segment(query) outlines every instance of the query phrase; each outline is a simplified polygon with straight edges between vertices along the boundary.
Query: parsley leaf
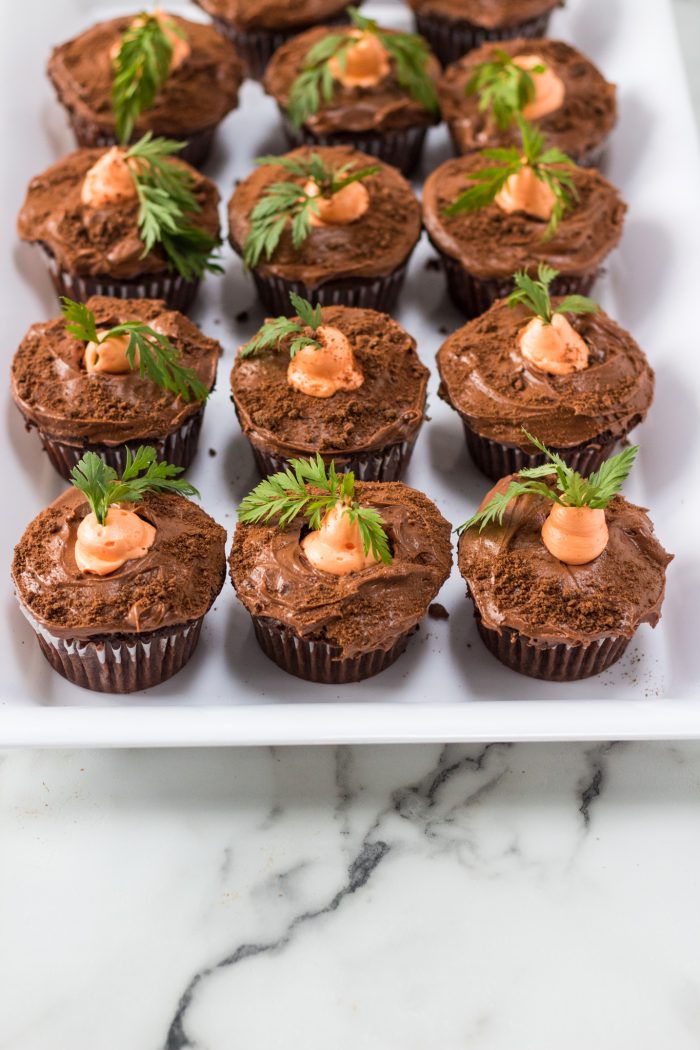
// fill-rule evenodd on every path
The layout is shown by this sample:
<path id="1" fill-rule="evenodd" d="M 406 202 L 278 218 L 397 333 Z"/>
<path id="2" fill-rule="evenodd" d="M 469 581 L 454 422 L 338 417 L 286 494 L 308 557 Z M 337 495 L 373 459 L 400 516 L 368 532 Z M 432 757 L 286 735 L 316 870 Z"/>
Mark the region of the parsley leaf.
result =
<path id="1" fill-rule="evenodd" d="M 578 314 L 595 313 L 599 308 L 596 302 L 585 296 L 573 295 L 566 297 L 554 308 L 550 296 L 549 286 L 558 275 L 559 271 L 540 261 L 538 265 L 536 280 L 528 275 L 526 269 L 514 274 L 515 290 L 510 294 L 507 300 L 509 306 L 514 307 L 519 303 L 546 323 L 551 323 L 553 315 L 568 313 Z"/>
<path id="2" fill-rule="evenodd" d="M 514 121 L 516 114 L 521 113 L 527 104 L 536 98 L 536 88 L 533 73 L 538 74 L 545 71 L 546 66 L 538 64 L 530 70 L 520 67 L 503 49 L 496 49 L 492 59 L 478 64 L 466 86 L 466 94 L 479 96 L 479 111 L 491 111 L 499 129 L 503 131 L 508 129 Z"/>
<path id="3" fill-rule="evenodd" d="M 166 20 L 155 14 L 142 12 L 132 22 L 122 35 L 119 49 L 115 62 L 115 73 L 112 86 L 112 104 L 118 141 L 124 144 L 131 139 L 136 122 L 143 111 L 151 107 L 158 93 L 168 78 L 173 51 L 172 45 L 165 31 L 166 27 L 178 36 L 185 37 L 183 29 L 170 19 Z"/>

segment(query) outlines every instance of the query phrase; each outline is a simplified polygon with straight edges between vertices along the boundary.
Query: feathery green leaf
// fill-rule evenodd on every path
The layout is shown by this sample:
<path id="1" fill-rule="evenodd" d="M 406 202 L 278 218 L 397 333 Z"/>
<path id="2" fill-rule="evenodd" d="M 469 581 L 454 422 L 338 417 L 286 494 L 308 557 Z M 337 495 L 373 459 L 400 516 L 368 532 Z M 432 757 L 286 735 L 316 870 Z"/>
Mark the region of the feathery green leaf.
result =
<path id="1" fill-rule="evenodd" d="M 150 108 L 169 75 L 173 49 L 172 45 L 165 31 L 166 27 L 180 37 L 185 37 L 183 29 L 170 19 L 164 20 L 156 14 L 142 12 L 131 23 L 122 35 L 119 49 L 114 65 L 114 76 L 112 86 L 112 104 L 118 141 L 124 144 L 131 139 L 136 122 L 143 111 Z"/>
<path id="2" fill-rule="evenodd" d="M 492 59 L 478 64 L 466 86 L 467 95 L 478 94 L 478 104 L 480 112 L 491 111 L 499 129 L 506 130 L 514 123 L 516 114 L 521 113 L 527 104 L 532 102 L 536 96 L 536 88 L 533 74 L 543 73 L 547 67 L 540 63 L 530 70 L 522 68 L 503 49 L 496 49 Z"/>

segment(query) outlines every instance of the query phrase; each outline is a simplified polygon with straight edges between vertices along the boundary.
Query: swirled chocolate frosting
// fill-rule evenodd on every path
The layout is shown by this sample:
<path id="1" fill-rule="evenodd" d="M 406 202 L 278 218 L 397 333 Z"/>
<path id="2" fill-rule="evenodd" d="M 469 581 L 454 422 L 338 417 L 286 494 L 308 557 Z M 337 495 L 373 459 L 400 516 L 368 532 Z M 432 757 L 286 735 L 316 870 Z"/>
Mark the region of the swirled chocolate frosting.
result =
<path id="1" fill-rule="evenodd" d="M 578 196 L 559 223 L 553 236 L 544 238 L 547 223 L 520 212 L 506 214 L 494 202 L 479 210 L 450 216 L 445 211 L 470 184 L 470 173 L 491 166 L 492 162 L 477 153 L 447 160 L 426 179 L 423 196 L 424 223 L 433 244 L 441 252 L 457 260 L 468 272 L 481 279 L 508 278 L 524 267 L 534 274 L 540 260 L 567 275 L 594 275 L 621 237 L 626 206 L 615 187 L 594 170 L 578 168 L 570 169 Z"/>
<path id="2" fill-rule="evenodd" d="M 536 55 L 564 82 L 565 92 L 563 106 L 535 122 L 549 143 L 569 155 L 579 157 L 602 144 L 614 126 L 617 117 L 616 90 L 587 58 L 574 48 L 563 42 L 545 39 L 520 39 L 486 43 L 447 67 L 440 82 L 439 90 L 442 112 L 462 153 L 477 149 L 516 145 L 519 141 L 519 133 L 515 123 L 507 130 L 500 130 L 490 111 L 480 111 L 478 94 L 467 94 L 466 89 L 478 65 L 492 60 L 500 49 L 511 56 Z"/>
<path id="3" fill-rule="evenodd" d="M 80 572 L 74 559 L 77 528 L 90 509 L 83 494 L 72 486 L 32 521 L 16 547 L 12 564 L 12 575 L 18 599 L 34 621 L 58 638 L 82 640 L 103 636 L 146 632 L 195 620 L 206 614 L 221 589 L 225 576 L 225 530 L 194 503 L 175 493 L 149 493 L 132 509 L 156 528 L 155 541 L 142 558 L 132 559 L 115 572 L 102 577 Z"/>
<path id="4" fill-rule="evenodd" d="M 350 164 L 349 172 L 374 165 L 379 168 L 378 173 L 362 180 L 369 194 L 369 206 L 360 218 L 349 224 L 314 228 L 299 248 L 293 246 L 290 225 L 285 229 L 271 259 L 267 262 L 264 255 L 254 269 L 262 275 L 278 277 L 316 287 L 339 278 L 356 278 L 389 276 L 407 260 L 420 237 L 421 229 L 420 207 L 410 185 L 396 169 L 349 147 L 298 148 L 286 156 L 307 157 L 317 153 L 327 166 L 335 170 Z M 233 248 L 240 254 L 250 229 L 250 213 L 268 186 L 278 181 L 303 183 L 304 179 L 292 177 L 287 169 L 273 164 L 261 166 L 237 186 L 228 206 L 230 239 Z"/>
<path id="5" fill-rule="evenodd" d="M 124 374 L 88 373 L 82 362 L 86 344 L 67 333 L 63 317 L 31 326 L 15 354 L 11 376 L 13 398 L 26 419 L 42 432 L 62 441 L 117 446 L 132 440 L 162 438 L 177 429 L 201 408 L 201 402 L 189 401 L 159 386 L 137 370 Z M 92 296 L 85 305 L 94 312 L 98 331 L 130 321 L 141 321 L 167 337 L 180 353 L 180 364 L 194 370 L 205 387 L 213 388 L 221 348 L 218 342 L 204 336 L 193 323 L 158 300 L 125 300 Z"/>
<path id="6" fill-rule="evenodd" d="M 237 524 L 230 560 L 231 579 L 239 598 L 253 617 L 270 617 L 290 627 L 305 640 L 319 639 L 342 648 L 342 657 L 352 657 L 372 649 L 389 649 L 397 639 L 418 623 L 449 574 L 452 560 L 450 526 L 426 495 L 399 483 L 357 482 L 356 498 L 364 505 L 376 508 L 382 516 L 394 555 L 391 565 L 378 564 L 345 576 L 335 576 L 314 568 L 307 560 L 300 544 L 305 529 L 303 519 L 297 519 L 283 530 L 274 525 Z"/>
<path id="7" fill-rule="evenodd" d="M 317 112 L 306 119 L 305 125 L 310 131 L 319 136 L 336 133 L 383 132 L 412 127 L 426 127 L 437 123 L 440 116 L 427 110 L 410 96 L 398 81 L 392 60 L 392 72 L 372 87 L 345 87 L 336 81 L 331 101 L 322 101 Z M 302 69 L 308 50 L 331 32 L 335 34 L 350 34 L 353 29 L 340 27 L 315 27 L 289 40 L 276 51 L 267 67 L 264 80 L 265 90 L 274 97 L 283 110 L 287 108 L 291 86 Z M 431 56 L 426 70 L 436 84 L 440 73 L 439 62 Z"/>
<path id="8" fill-rule="evenodd" d="M 159 245 L 143 257 L 144 247 L 138 232 L 138 200 L 104 208 L 88 207 L 81 202 L 81 190 L 85 174 L 107 150 L 98 148 L 77 150 L 58 161 L 32 180 L 18 217 L 18 232 L 21 239 L 41 244 L 68 272 L 85 276 L 107 276 L 115 278 L 128 278 L 167 271 L 167 258 Z M 192 224 L 213 237 L 218 237 L 220 229 L 218 210 L 219 194 L 215 185 L 184 162 L 172 161 L 186 167 L 193 176 L 193 192 L 201 210 L 192 216 Z"/>
<path id="9" fill-rule="evenodd" d="M 562 5 L 563 0 L 408 0 L 411 7 L 415 10 L 425 14 L 434 13 L 459 22 L 466 22 L 487 29 L 500 29 L 515 26 L 535 18 Z"/>
<path id="10" fill-rule="evenodd" d="M 233 46 L 214 27 L 193 22 L 168 14 L 169 18 L 183 31 L 191 50 L 185 61 L 170 72 L 152 107 L 142 113 L 136 124 L 136 138 L 151 129 L 155 134 L 187 139 L 191 134 L 216 126 L 237 104 L 239 88 L 243 78 L 242 68 Z M 114 66 L 110 51 L 134 19 L 121 17 L 99 23 L 78 36 L 54 49 L 48 63 L 47 71 L 61 103 L 81 120 L 97 127 L 105 134 L 115 134 L 115 125 L 111 100 Z"/>
<path id="11" fill-rule="evenodd" d="M 389 316 L 372 310 L 329 306 L 322 311 L 323 324 L 337 327 L 348 338 L 356 363 L 365 379 L 356 391 L 339 390 L 328 398 L 310 396 L 293 388 L 287 381 L 288 346 L 247 357 L 238 356 L 231 374 L 232 394 L 241 427 L 250 440 L 266 449 L 286 458 L 318 452 L 344 454 L 381 448 L 413 437 L 423 420 L 428 372 L 417 355 L 415 340 Z"/>
<path id="12" fill-rule="evenodd" d="M 526 495 L 511 502 L 502 525 L 490 524 L 481 533 L 475 528 L 463 532 L 458 546 L 458 566 L 486 629 L 512 628 L 538 644 L 579 644 L 611 636 L 631 637 L 642 622 L 657 625 L 665 590 L 665 569 L 672 558 L 657 541 L 646 511 L 616 496 L 605 511 L 609 535 L 607 547 L 592 563 L 570 567 L 554 558 L 543 544 L 540 531 L 553 503 L 540 496 Z M 482 502 L 483 507 L 494 491 L 504 491 L 513 476 L 500 480 Z"/>
<path id="13" fill-rule="evenodd" d="M 284 3 L 279 0 L 194 0 L 198 5 L 211 16 L 222 20 L 240 30 L 265 30 L 302 29 L 314 24 L 330 20 L 344 12 L 347 5 L 346 0 L 296 0 L 290 3 Z"/>
<path id="14" fill-rule="evenodd" d="M 565 375 L 551 375 L 524 359 L 517 345 L 517 335 L 533 316 L 523 305 L 512 308 L 501 299 L 484 314 L 460 328 L 444 342 L 436 357 L 441 378 L 440 396 L 459 412 L 471 430 L 482 436 L 533 452 L 522 432 L 523 425 L 548 445 L 557 448 L 573 447 L 607 433 L 619 439 L 645 417 L 654 395 L 654 374 L 645 357 L 633 338 L 600 309 L 595 314 L 565 315 L 589 348 L 589 364 L 584 370 Z M 562 299 L 553 297 L 554 306 Z"/>

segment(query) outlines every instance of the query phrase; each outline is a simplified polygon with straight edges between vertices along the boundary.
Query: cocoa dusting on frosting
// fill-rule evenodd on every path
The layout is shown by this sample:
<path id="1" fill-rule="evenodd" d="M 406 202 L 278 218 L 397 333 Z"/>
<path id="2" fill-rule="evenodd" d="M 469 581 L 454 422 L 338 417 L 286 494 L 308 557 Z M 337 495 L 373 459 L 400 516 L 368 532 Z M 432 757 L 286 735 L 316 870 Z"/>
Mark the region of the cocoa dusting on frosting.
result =
<path id="1" fill-rule="evenodd" d="M 306 640 L 317 639 L 342 648 L 342 658 L 350 658 L 372 649 L 387 649 L 421 620 L 450 571 L 452 558 L 450 526 L 427 496 L 400 483 L 356 482 L 356 497 L 363 505 L 376 508 L 384 520 L 393 555 L 391 564 L 378 563 L 361 571 L 338 577 L 313 568 L 305 557 L 300 543 L 304 530 L 303 518 L 282 529 L 275 525 L 238 524 L 229 561 L 232 582 L 240 599 L 252 616 L 270 617 L 285 624 Z"/>
<path id="2" fill-rule="evenodd" d="M 350 342 L 355 360 L 365 380 L 358 390 L 338 390 L 330 399 L 314 397 L 295 390 L 288 382 L 289 355 L 286 349 L 265 351 L 250 357 L 237 357 L 231 376 L 233 398 L 241 427 L 250 440 L 285 458 L 319 451 L 325 456 L 376 449 L 410 439 L 421 424 L 424 412 L 428 371 L 417 356 L 415 340 L 388 316 L 371 310 L 329 306 L 322 311 L 323 324 L 337 327 Z"/>
<path id="3" fill-rule="evenodd" d="M 155 541 L 142 557 L 128 562 L 112 574 L 101 577 L 79 572 L 74 553 L 78 526 L 91 509 L 82 493 L 71 487 L 31 522 L 14 551 L 12 574 L 18 598 L 34 620 L 56 637 L 81 640 L 107 635 L 148 631 L 196 620 L 207 612 L 222 587 L 225 575 L 225 531 L 196 504 L 174 493 L 148 493 L 133 509 L 156 529 Z"/>
<path id="4" fill-rule="evenodd" d="M 314 227 L 299 249 L 293 246 L 290 226 L 285 229 L 270 262 L 263 256 L 255 268 L 261 275 L 282 277 L 290 281 L 301 281 L 308 287 L 320 287 L 324 282 L 349 277 L 359 278 L 389 276 L 405 262 L 419 239 L 421 230 L 420 207 L 409 184 L 396 169 L 348 146 L 311 148 L 305 147 L 292 152 L 287 156 L 308 158 L 314 153 L 318 153 L 328 168 L 337 169 L 349 163 L 351 172 L 376 164 L 380 171 L 362 180 L 369 195 L 369 207 L 357 220 L 346 225 Z M 232 246 L 240 255 L 251 225 L 249 215 L 265 189 L 275 182 L 300 182 L 281 166 L 266 163 L 238 185 L 229 203 L 229 235 Z"/>
<path id="5" fill-rule="evenodd" d="M 322 101 L 316 113 L 308 117 L 304 122 L 308 130 L 319 136 L 337 133 L 385 132 L 412 127 L 427 127 L 438 122 L 440 116 L 430 112 L 419 103 L 399 84 L 395 70 L 372 87 L 345 87 L 336 80 L 331 101 Z M 286 109 L 292 84 L 301 71 L 309 49 L 329 33 L 328 27 L 316 27 L 291 39 L 276 51 L 266 70 L 264 84 L 266 91 L 275 98 L 282 109 Z M 437 86 L 440 69 L 437 60 L 431 56 L 426 71 Z M 340 27 L 332 32 L 341 34 L 352 34 L 354 30 Z"/>
<path id="6" fill-rule="evenodd" d="M 200 410 L 202 404 L 194 400 L 187 402 L 135 370 L 120 374 L 88 373 L 83 362 L 86 344 L 67 333 L 64 317 L 31 326 L 16 353 L 12 365 L 12 395 L 25 419 L 53 438 L 79 443 L 102 444 L 114 447 L 133 440 L 163 437 L 180 427 L 186 419 Z M 142 321 L 167 336 L 180 353 L 182 365 L 195 370 L 198 378 L 209 389 L 213 388 L 221 347 L 219 343 L 204 336 L 196 326 L 179 312 L 171 310 L 160 300 L 123 300 L 95 296 L 85 304 L 94 313 L 98 329 L 104 330 L 129 321 Z"/>
<path id="7" fill-rule="evenodd" d="M 291 3 L 284 3 L 279 0 L 194 0 L 198 5 L 211 16 L 222 20 L 240 30 L 249 30 L 304 29 L 306 26 L 333 19 L 344 12 L 347 5 L 347 0 L 295 0 Z"/>
<path id="8" fill-rule="evenodd" d="M 136 123 L 136 138 L 149 129 L 160 135 L 182 138 L 217 125 L 236 105 L 243 76 L 240 62 L 233 47 L 214 27 L 193 22 L 168 14 L 168 18 L 184 31 L 190 52 L 185 62 L 171 70 L 152 107 L 143 113 Z M 62 104 L 80 120 L 96 126 L 105 134 L 114 134 L 115 126 L 111 97 L 114 67 L 110 52 L 134 20 L 130 17 L 121 17 L 100 23 L 54 50 L 48 62 L 48 73 Z"/>
<path id="9" fill-rule="evenodd" d="M 538 261 L 544 261 L 565 275 L 594 275 L 621 237 L 626 206 L 615 187 L 594 170 L 578 168 L 569 169 L 579 197 L 570 208 L 566 210 L 552 237 L 544 238 L 546 223 L 519 212 L 505 213 L 494 202 L 479 210 L 450 216 L 444 212 L 470 184 L 469 173 L 488 167 L 491 162 L 477 153 L 447 160 L 426 179 L 423 196 L 424 222 L 431 240 L 439 251 L 455 259 L 470 273 L 482 279 L 508 278 L 519 269 L 525 268 L 534 273 Z"/>
<path id="10" fill-rule="evenodd" d="M 461 152 L 507 145 L 519 145 L 520 138 L 515 121 L 509 130 L 500 130 L 489 110 L 479 112 L 479 95 L 466 93 L 467 86 L 479 65 L 493 60 L 496 52 L 502 51 L 513 57 L 524 55 L 535 55 L 563 81 L 565 88 L 564 105 L 536 121 L 549 144 L 557 147 L 570 156 L 583 157 L 605 140 L 615 124 L 617 113 L 615 86 L 607 82 L 594 65 L 576 49 L 563 42 L 544 39 L 520 39 L 490 42 L 469 53 L 447 68 L 439 84 L 441 109 Z"/>
<path id="11" fill-rule="evenodd" d="M 144 257 L 138 226 L 139 203 L 137 199 L 115 207 L 93 208 L 82 203 L 81 192 L 86 173 L 107 150 L 97 148 L 77 150 L 51 166 L 32 180 L 18 218 L 18 232 L 21 239 L 41 244 L 57 261 L 60 266 L 75 275 L 121 278 L 164 272 L 169 268 L 162 248 L 156 247 Z M 192 191 L 201 208 L 192 218 L 193 225 L 215 238 L 219 236 L 218 191 L 215 184 L 184 164 L 193 177 Z M 173 158 L 174 165 L 184 163 Z"/>
<path id="12" fill-rule="evenodd" d="M 485 29 L 499 29 L 517 25 L 538 17 L 562 5 L 563 0 L 408 0 L 411 7 L 422 14 L 434 13 L 458 22 L 467 22 Z"/>
<path id="13" fill-rule="evenodd" d="M 441 380 L 439 395 L 460 413 L 471 430 L 484 437 L 533 452 L 523 433 L 522 426 L 554 448 L 574 447 L 607 433 L 614 439 L 620 438 L 645 417 L 654 393 L 654 373 L 634 339 L 603 312 L 567 316 L 573 328 L 584 340 L 590 353 L 587 368 L 564 375 L 552 375 L 529 363 L 518 350 L 517 335 L 533 316 L 524 306 L 510 307 L 504 299 L 494 304 L 486 313 L 457 330 L 441 347 L 437 357 Z M 551 303 L 556 307 L 562 299 L 554 296 Z"/>

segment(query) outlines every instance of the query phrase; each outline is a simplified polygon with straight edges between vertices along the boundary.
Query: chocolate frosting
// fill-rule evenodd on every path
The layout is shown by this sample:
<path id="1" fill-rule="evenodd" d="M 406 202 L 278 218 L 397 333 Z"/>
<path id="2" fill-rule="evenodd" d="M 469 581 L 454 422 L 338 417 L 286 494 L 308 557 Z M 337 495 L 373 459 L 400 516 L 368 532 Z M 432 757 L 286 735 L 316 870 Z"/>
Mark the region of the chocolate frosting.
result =
<path id="1" fill-rule="evenodd" d="M 544 39 L 519 39 L 486 43 L 447 68 L 440 82 L 439 91 L 443 115 L 463 154 L 475 149 L 513 145 L 519 143 L 519 134 L 516 124 L 504 131 L 499 129 L 490 111 L 479 112 L 479 95 L 466 93 L 466 88 L 478 65 L 491 60 L 499 49 L 512 56 L 537 55 L 565 84 L 565 98 L 561 108 L 535 121 L 549 143 L 559 148 L 569 155 L 581 157 L 602 144 L 614 126 L 617 115 L 615 86 L 607 82 L 594 65 L 576 49 L 563 42 Z"/>
<path id="2" fill-rule="evenodd" d="M 143 558 L 132 559 L 110 575 L 100 577 L 79 571 L 74 555 L 77 529 L 90 508 L 83 494 L 72 486 L 37 516 L 26 529 L 14 553 L 12 575 L 19 601 L 37 623 L 58 638 L 81 640 L 102 636 L 151 631 L 196 620 L 206 613 L 220 591 L 225 577 L 225 530 L 194 503 L 175 493 L 149 493 L 132 509 L 156 528 L 156 539 Z"/>
<path id="3" fill-rule="evenodd" d="M 672 558 L 657 541 L 645 510 L 616 496 L 605 511 L 609 535 L 607 547 L 592 563 L 571 567 L 552 557 L 541 540 L 541 529 L 553 503 L 540 496 L 526 495 L 511 502 L 502 525 L 490 524 L 482 532 L 472 528 L 461 535 L 458 551 L 458 566 L 487 629 L 512 628 L 538 644 L 578 644 L 617 635 L 631 637 L 642 622 L 657 625 L 664 596 L 666 567 Z M 513 476 L 500 480 L 483 501 L 483 506 L 494 491 L 504 491 Z"/>
<path id="4" fill-rule="evenodd" d="M 347 0 L 293 0 L 284 4 L 278 0 L 194 0 L 208 14 L 233 26 L 238 30 L 278 30 L 300 28 L 335 18 L 346 10 Z"/>
<path id="5" fill-rule="evenodd" d="M 375 86 L 347 88 L 336 81 L 332 99 L 328 102 L 322 102 L 317 112 L 305 120 L 305 127 L 318 136 L 336 133 L 383 132 L 411 127 L 426 127 L 439 122 L 439 115 L 428 111 L 411 97 L 399 84 L 392 67 L 392 72 Z M 300 72 L 309 49 L 331 32 L 345 34 L 352 32 L 352 28 L 336 27 L 315 27 L 289 40 L 276 51 L 267 67 L 264 80 L 265 90 L 275 98 L 282 109 L 287 109 L 290 87 Z M 430 55 L 427 71 L 437 85 L 440 67 L 436 59 Z"/>
<path id="6" fill-rule="evenodd" d="M 195 399 L 188 402 L 135 371 L 126 374 L 88 373 L 82 364 L 86 344 L 68 333 L 61 317 L 31 326 L 16 353 L 12 365 L 12 395 L 25 418 L 51 437 L 70 442 L 117 446 L 133 440 L 164 437 L 178 428 L 202 407 Z M 128 321 L 142 321 L 168 337 L 181 354 L 181 365 L 195 370 L 200 380 L 211 390 L 214 384 L 221 348 L 219 343 L 204 336 L 194 324 L 177 311 L 168 310 L 164 302 L 156 300 L 123 300 L 104 297 L 91 297 L 86 304 L 95 314 L 98 332 Z"/>
<path id="7" fill-rule="evenodd" d="M 524 267 L 534 274 L 540 260 L 567 275 L 595 275 L 605 258 L 620 240 L 626 207 L 615 187 L 594 169 L 570 168 L 579 199 L 566 211 L 553 236 L 544 239 L 547 223 L 520 212 L 506 214 L 494 202 L 477 211 L 448 216 L 444 211 L 470 184 L 469 173 L 494 164 L 477 153 L 448 160 L 432 172 L 425 183 L 423 197 L 424 222 L 431 240 L 439 251 L 459 261 L 468 272 L 482 279 L 507 278 Z"/>
<path id="8" fill-rule="evenodd" d="M 517 346 L 517 335 L 533 316 L 523 305 L 512 308 L 502 299 L 484 314 L 460 328 L 444 342 L 436 357 L 441 378 L 440 396 L 458 411 L 472 430 L 484 437 L 534 452 L 522 434 L 523 425 L 551 447 L 566 448 L 585 443 L 607 432 L 618 440 L 645 417 L 654 395 L 654 373 L 634 339 L 602 311 L 585 315 L 566 314 L 568 319 L 590 349 L 588 368 L 568 375 L 550 375 L 523 358 Z M 557 305 L 562 299 L 555 297 L 552 304 Z"/>
<path id="9" fill-rule="evenodd" d="M 242 67 L 234 48 L 214 27 L 193 22 L 168 14 L 169 18 L 183 30 L 191 51 L 184 63 L 172 70 L 152 106 L 138 118 L 135 135 L 136 139 L 149 129 L 157 134 L 186 139 L 196 132 L 216 126 L 237 104 L 239 88 L 243 78 Z M 111 102 L 114 67 L 109 51 L 133 21 L 133 17 L 122 17 L 99 23 L 78 36 L 54 49 L 48 63 L 47 71 L 61 103 L 81 120 L 97 126 L 104 134 L 115 134 L 115 125 Z"/>
<path id="10" fill-rule="evenodd" d="M 312 567 L 299 544 L 306 526 L 300 517 L 283 530 L 274 525 L 237 524 L 230 559 L 231 578 L 239 598 L 253 616 L 271 617 L 286 624 L 304 639 L 324 641 L 342 648 L 342 658 L 353 657 L 370 650 L 391 648 L 395 641 L 419 622 L 449 574 L 452 560 L 450 526 L 426 495 L 399 483 L 357 482 L 356 497 L 363 505 L 376 508 L 383 518 L 394 556 L 390 566 L 380 563 L 344 576 L 335 576 Z"/>
<path id="11" fill-rule="evenodd" d="M 499 29 L 516 26 L 535 18 L 563 4 L 563 0 L 408 0 L 411 7 L 421 13 L 433 13 L 458 22 L 466 22 L 487 29 Z"/>
<path id="12" fill-rule="evenodd" d="M 369 166 L 379 166 L 379 172 L 362 180 L 369 194 L 369 207 L 360 218 L 347 225 L 314 228 L 299 249 L 293 246 L 290 228 L 285 229 L 271 260 L 267 262 L 263 255 L 255 270 L 263 276 L 276 276 L 291 281 L 301 281 L 308 287 L 318 287 L 326 282 L 344 278 L 380 277 L 390 275 L 408 259 L 421 234 L 420 207 L 408 182 L 396 169 L 349 146 L 310 148 L 305 146 L 286 155 L 292 157 L 309 157 L 316 152 L 329 167 L 337 169 L 349 163 L 351 172 Z M 228 206 L 230 238 L 233 248 L 240 254 L 250 228 L 249 215 L 267 186 L 278 181 L 303 183 L 304 179 L 294 179 L 284 167 L 272 164 L 261 166 L 237 186 Z"/>
<path id="13" fill-rule="evenodd" d="M 362 386 L 352 391 L 339 390 L 329 398 L 314 397 L 295 390 L 287 381 L 288 350 L 271 350 L 245 358 L 238 356 L 231 374 L 233 399 L 242 429 L 252 442 L 286 458 L 320 452 L 326 455 L 377 449 L 413 438 L 423 419 L 429 370 L 418 359 L 415 340 L 387 315 L 372 310 L 341 307 L 328 307 L 322 310 L 323 324 L 335 326 L 349 339 L 357 365 L 365 377 Z"/>
<path id="14" fill-rule="evenodd" d="M 138 202 L 122 203 L 115 207 L 95 208 L 85 206 L 81 201 L 82 183 L 87 172 L 107 150 L 99 148 L 77 149 L 32 179 L 18 218 L 18 232 L 21 239 L 40 243 L 68 272 L 85 276 L 109 276 L 115 278 L 128 278 L 167 271 L 167 257 L 158 245 L 143 258 L 143 245 L 138 232 Z M 182 161 L 173 161 L 189 169 L 193 177 L 193 192 L 201 208 L 192 218 L 192 223 L 213 237 L 219 237 L 218 190 L 214 184 Z"/>

